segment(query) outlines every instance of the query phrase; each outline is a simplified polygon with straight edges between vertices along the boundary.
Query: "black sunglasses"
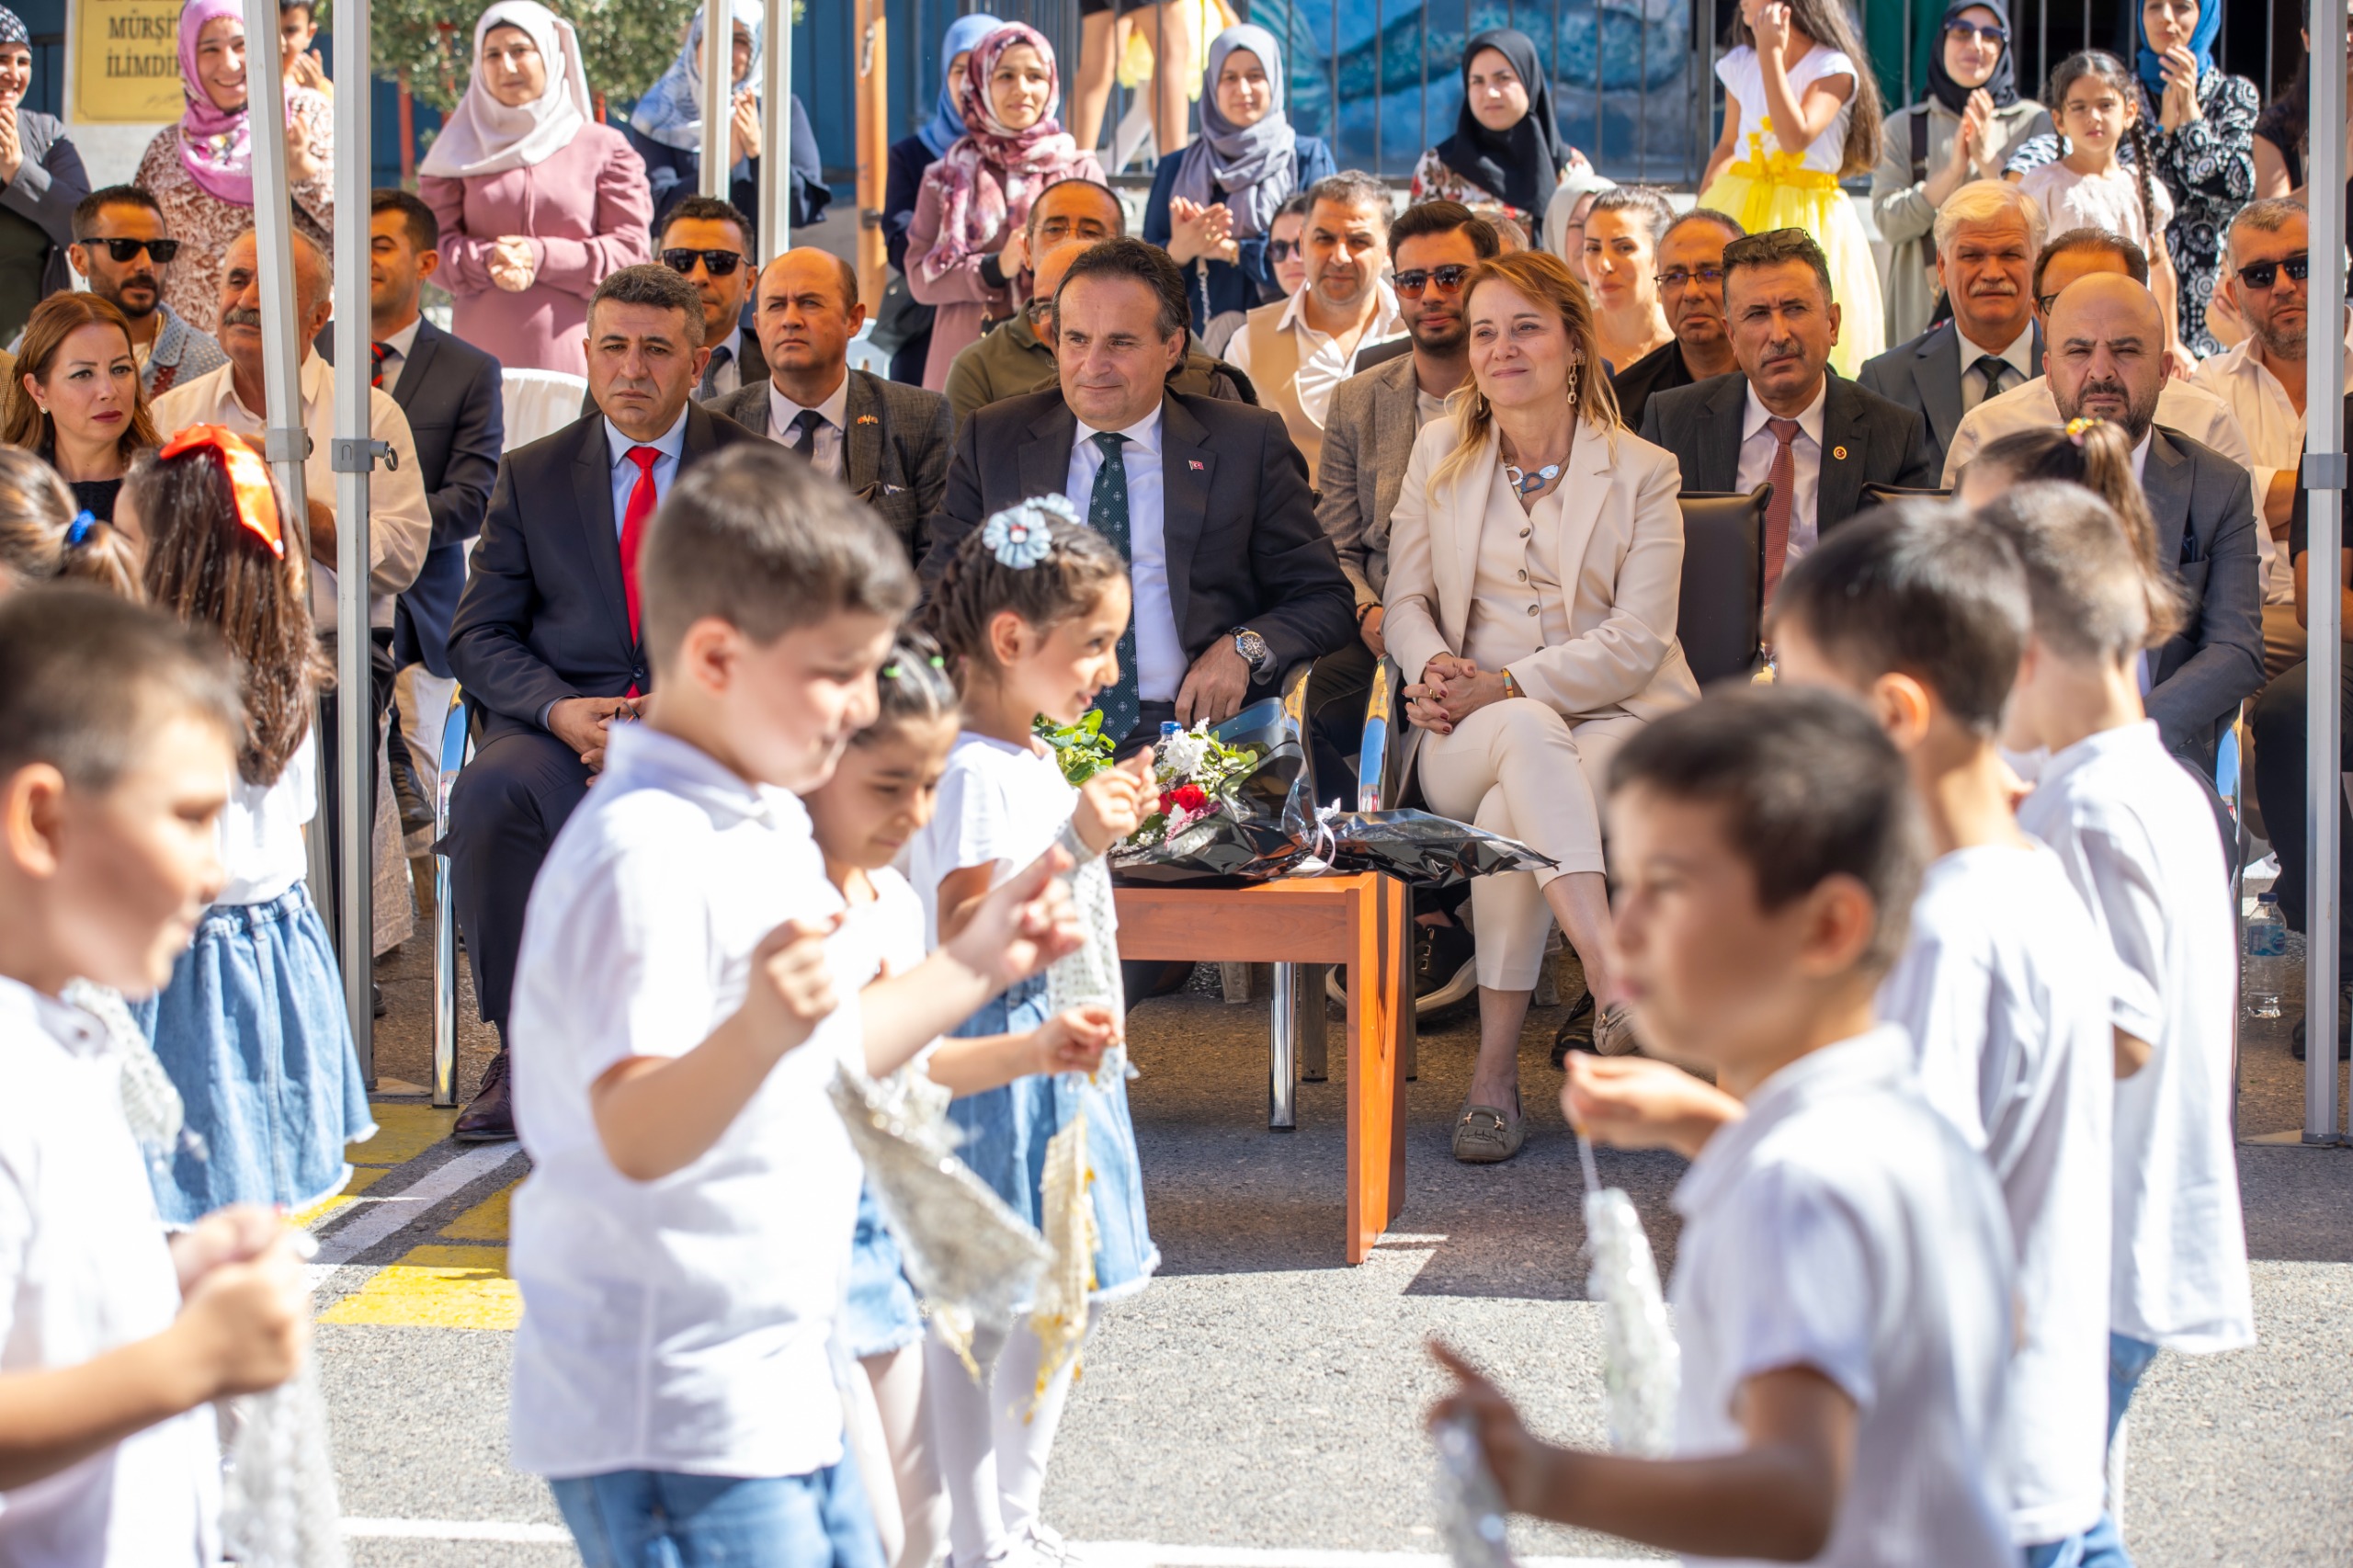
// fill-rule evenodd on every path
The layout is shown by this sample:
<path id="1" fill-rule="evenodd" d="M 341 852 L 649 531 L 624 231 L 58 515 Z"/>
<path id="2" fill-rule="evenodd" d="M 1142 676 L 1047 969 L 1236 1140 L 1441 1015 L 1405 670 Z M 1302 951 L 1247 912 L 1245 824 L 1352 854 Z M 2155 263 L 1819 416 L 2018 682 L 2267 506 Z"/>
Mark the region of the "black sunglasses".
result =
<path id="1" fill-rule="evenodd" d="M 1433 268 L 1418 268 L 1394 274 L 1392 283 L 1397 294 L 1406 298 L 1419 299 L 1430 285 L 1435 284 L 1439 292 L 1449 295 L 1460 292 L 1472 267 L 1461 264 L 1448 264 Z"/>
<path id="2" fill-rule="evenodd" d="M 676 247 L 659 252 L 659 259 L 664 265 L 682 275 L 691 274 L 698 257 L 702 261 L 710 276 L 715 278 L 731 276 L 745 260 L 741 253 L 719 249 L 699 250 Z"/>
<path id="3" fill-rule="evenodd" d="M 1997 25 L 1979 26 L 1961 21 L 1955 21 L 1946 28 L 1947 37 L 1963 41 L 1975 38 L 1998 45 L 2006 44 L 2010 36 L 2007 29 Z"/>
<path id="4" fill-rule="evenodd" d="M 2284 270 L 2290 281 L 2301 283 L 2307 281 L 2309 271 L 2309 254 L 2299 254 L 2283 258 L 2255 263 L 2237 269 L 2236 276 L 2244 287 L 2256 291 L 2267 291 L 2274 287 L 2279 273 Z"/>
<path id="5" fill-rule="evenodd" d="M 1279 263 L 1290 260 L 1293 256 L 1301 254 L 1303 249 L 1302 241 L 1269 239 L 1267 248 L 1270 262 Z"/>
<path id="6" fill-rule="evenodd" d="M 182 242 L 171 239 L 142 240 L 135 238 L 106 238 L 85 241 L 86 244 L 103 244 L 113 261 L 119 264 L 127 263 L 135 258 L 143 249 L 157 265 L 169 265 L 176 256 Z"/>

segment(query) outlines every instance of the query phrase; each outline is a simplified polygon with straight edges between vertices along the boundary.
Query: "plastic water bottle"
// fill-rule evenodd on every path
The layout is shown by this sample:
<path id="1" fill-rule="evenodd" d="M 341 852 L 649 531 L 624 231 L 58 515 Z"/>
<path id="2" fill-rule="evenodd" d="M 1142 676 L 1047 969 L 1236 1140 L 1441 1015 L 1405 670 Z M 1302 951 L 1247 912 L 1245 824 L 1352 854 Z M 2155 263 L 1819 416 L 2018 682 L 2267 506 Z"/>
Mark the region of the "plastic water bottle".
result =
<path id="1" fill-rule="evenodd" d="M 2256 914 L 2245 922 L 2243 990 L 2244 1006 L 2249 1017 L 2273 1020 L 2282 1016 L 2281 996 L 2287 968 L 2287 929 L 2278 905 L 2276 893 L 2268 891 L 2258 894 Z"/>
<path id="2" fill-rule="evenodd" d="M 1172 720 L 1161 722 L 1159 744 L 1163 752 L 1170 742 L 1183 732 L 1183 726 Z"/>

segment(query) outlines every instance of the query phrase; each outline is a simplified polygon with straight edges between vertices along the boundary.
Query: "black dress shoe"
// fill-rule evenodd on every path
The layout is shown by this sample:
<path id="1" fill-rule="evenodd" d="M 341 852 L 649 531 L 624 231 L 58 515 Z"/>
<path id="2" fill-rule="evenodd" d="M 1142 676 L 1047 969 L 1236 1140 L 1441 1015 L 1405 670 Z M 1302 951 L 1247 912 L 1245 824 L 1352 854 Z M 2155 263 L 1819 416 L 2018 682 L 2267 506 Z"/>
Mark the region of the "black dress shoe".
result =
<path id="1" fill-rule="evenodd" d="M 413 769 L 405 764 L 395 764 L 390 767 L 396 807 L 404 835 L 430 831 L 435 825 L 435 815 L 432 805 L 426 798 Z"/>
<path id="2" fill-rule="evenodd" d="M 1550 1052 L 1551 1064 L 1557 1069 L 1564 1068 L 1566 1056 L 1572 1051 L 1595 1052 L 1596 1007 L 1594 995 L 1588 990 L 1572 1006 L 1556 1032 Z"/>
<path id="3" fill-rule="evenodd" d="M 388 1006 L 380 984 L 371 981 L 371 1006 L 373 1017 L 381 1019 L 388 1015 Z"/>
<path id="4" fill-rule="evenodd" d="M 513 1141 L 517 1138 L 511 1109 L 508 1053 L 502 1048 L 487 1064 L 478 1093 L 457 1119 L 450 1133 L 453 1141 L 462 1142 L 491 1142 Z"/>

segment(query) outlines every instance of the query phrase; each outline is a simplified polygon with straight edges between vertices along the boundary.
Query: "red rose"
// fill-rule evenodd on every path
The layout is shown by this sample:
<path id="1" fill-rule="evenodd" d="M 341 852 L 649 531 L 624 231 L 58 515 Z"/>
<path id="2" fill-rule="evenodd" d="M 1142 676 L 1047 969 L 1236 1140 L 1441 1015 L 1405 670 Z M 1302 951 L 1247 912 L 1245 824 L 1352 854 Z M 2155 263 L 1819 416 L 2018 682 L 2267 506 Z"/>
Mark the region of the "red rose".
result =
<path id="1" fill-rule="evenodd" d="M 1162 812 L 1166 812 L 1174 806 L 1181 809 L 1189 814 L 1197 814 L 1204 811 L 1208 804 L 1208 797 L 1199 785 L 1187 783 L 1161 794 Z"/>

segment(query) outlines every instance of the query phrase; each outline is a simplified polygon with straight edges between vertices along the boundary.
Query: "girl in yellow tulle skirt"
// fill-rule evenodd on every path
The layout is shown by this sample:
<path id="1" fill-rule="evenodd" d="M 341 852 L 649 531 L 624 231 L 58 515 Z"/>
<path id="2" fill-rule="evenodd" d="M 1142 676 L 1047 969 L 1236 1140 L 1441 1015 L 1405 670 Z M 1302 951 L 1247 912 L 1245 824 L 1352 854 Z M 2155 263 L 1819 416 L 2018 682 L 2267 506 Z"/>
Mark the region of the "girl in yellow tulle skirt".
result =
<path id="1" fill-rule="evenodd" d="M 1872 169 L 1881 154 L 1881 116 L 1879 88 L 1840 0 L 1742 0 L 1731 29 L 1732 45 L 1716 67 L 1727 93 L 1722 135 L 1711 158 L 1699 205 L 1732 215 L 1749 233 L 1800 227 L 1814 236 L 1828 260 L 1842 326 L 1831 364 L 1848 378 L 1885 347 L 1881 288 L 1868 238 L 1839 178 Z M 1776 127 L 1798 127 L 1794 135 Z"/>

